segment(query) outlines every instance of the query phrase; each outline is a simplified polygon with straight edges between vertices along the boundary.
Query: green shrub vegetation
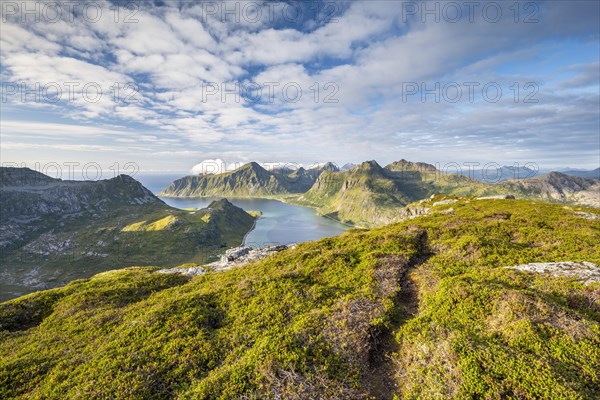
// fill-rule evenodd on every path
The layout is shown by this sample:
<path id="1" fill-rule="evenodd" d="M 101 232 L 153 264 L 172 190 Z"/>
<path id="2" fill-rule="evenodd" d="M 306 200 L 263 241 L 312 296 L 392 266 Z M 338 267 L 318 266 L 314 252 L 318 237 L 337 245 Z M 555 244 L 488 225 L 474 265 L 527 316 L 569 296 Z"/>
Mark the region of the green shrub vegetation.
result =
<path id="1" fill-rule="evenodd" d="M 191 278 L 178 275 L 157 274 L 154 267 L 135 267 L 102 273 L 60 288 L 34 293 L 0 304 L 0 398 L 63 399 L 99 398 L 258 399 L 351 399 L 370 398 L 447 399 L 595 399 L 600 397 L 600 284 L 583 284 L 576 280 L 501 268 L 528 262 L 559 261 L 588 261 L 600 264 L 600 222 L 576 216 L 575 211 L 598 212 L 590 209 L 521 200 L 464 200 L 436 208 L 436 213 L 372 230 L 353 229 L 340 236 L 306 243 L 246 266 Z M 381 370 L 388 374 L 378 381 Z"/>

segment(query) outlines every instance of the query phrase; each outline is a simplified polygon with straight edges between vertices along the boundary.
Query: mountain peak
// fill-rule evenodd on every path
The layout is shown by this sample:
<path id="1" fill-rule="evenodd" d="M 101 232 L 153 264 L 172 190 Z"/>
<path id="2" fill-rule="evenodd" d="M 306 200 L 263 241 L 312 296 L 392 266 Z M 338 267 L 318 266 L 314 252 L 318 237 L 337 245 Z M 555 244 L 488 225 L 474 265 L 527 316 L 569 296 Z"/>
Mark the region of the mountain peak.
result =
<path id="1" fill-rule="evenodd" d="M 119 182 L 132 183 L 136 183 L 141 185 L 140 182 L 135 179 L 129 175 L 123 174 L 121 174 L 113 178 L 108 179 L 108 181 Z"/>
<path id="2" fill-rule="evenodd" d="M 226 209 L 231 207 L 235 207 L 228 199 L 224 198 L 222 199 L 216 200 L 211 202 L 208 207 L 210 209 Z"/>
<path id="3" fill-rule="evenodd" d="M 549 172 L 549 173 L 532 178 L 530 179 L 533 180 L 542 181 L 550 183 L 558 183 L 563 184 L 570 183 L 585 184 L 587 179 L 576 176 L 566 174 L 562 172 L 554 171 Z"/>
<path id="4" fill-rule="evenodd" d="M 573 189 L 574 188 L 586 188 L 594 181 L 589 179 L 570 175 L 559 172 L 554 171 L 544 175 L 540 176 L 539 179 L 543 181 L 547 182 L 552 185 L 558 186 L 562 186 Z"/>
<path id="5" fill-rule="evenodd" d="M 331 162 L 327 162 L 322 164 L 317 164 L 308 169 L 311 171 L 316 171 L 323 172 L 321 171 L 339 172 L 340 169 L 339 169 L 335 163 Z"/>
<path id="6" fill-rule="evenodd" d="M 338 166 L 335 164 L 331 162 L 326 162 L 321 168 L 322 170 L 326 170 L 332 172 L 337 172 L 340 170 Z"/>
<path id="7" fill-rule="evenodd" d="M 252 171 L 258 173 L 265 174 L 269 174 L 269 172 L 259 164 L 256 162 L 250 162 L 243 165 L 234 171 L 234 172 L 241 171 Z"/>
<path id="8" fill-rule="evenodd" d="M 370 160 L 362 163 L 357 167 L 354 168 L 358 170 L 369 171 L 376 171 L 378 172 L 382 170 L 382 167 L 374 160 Z"/>
<path id="9" fill-rule="evenodd" d="M 42 173 L 29 168 L 11 167 L 0 167 L 0 186 L 17 186 L 33 184 L 48 183 L 61 181 L 57 179 L 48 176 Z"/>
<path id="10" fill-rule="evenodd" d="M 435 173 L 437 170 L 435 166 L 427 163 L 421 162 L 414 162 L 403 159 L 393 162 L 385 167 L 387 169 L 391 171 L 403 171 L 401 172 L 410 171 L 415 171 L 423 173 Z"/>

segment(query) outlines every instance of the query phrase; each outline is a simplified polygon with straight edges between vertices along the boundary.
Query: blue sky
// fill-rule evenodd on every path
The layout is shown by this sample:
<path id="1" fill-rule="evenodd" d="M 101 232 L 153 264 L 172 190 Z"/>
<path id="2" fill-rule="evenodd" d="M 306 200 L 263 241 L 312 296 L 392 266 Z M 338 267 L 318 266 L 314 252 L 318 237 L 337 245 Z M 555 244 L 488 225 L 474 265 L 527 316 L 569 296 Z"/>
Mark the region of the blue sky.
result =
<path id="1" fill-rule="evenodd" d="M 202 160 L 219 158 L 229 163 L 248 161 L 310 163 L 330 161 L 340 164 L 375 159 L 384 164 L 401 158 L 434 163 L 537 163 L 541 168 L 564 167 L 597 168 L 600 162 L 600 80 L 599 1 L 551 1 L 519 2 L 516 15 L 514 2 L 479 2 L 470 12 L 464 2 L 363 1 L 349 2 L 310 1 L 273 3 L 252 1 L 204 2 L 139 2 L 135 10 L 124 8 L 130 2 L 76 1 L 64 6 L 42 1 L 24 11 L 24 2 L 2 2 L 0 52 L 2 85 L 1 142 L 2 164 L 99 163 L 103 168 L 132 161 L 143 171 L 188 171 Z M 262 97 L 253 99 L 251 89 L 261 88 Z"/>

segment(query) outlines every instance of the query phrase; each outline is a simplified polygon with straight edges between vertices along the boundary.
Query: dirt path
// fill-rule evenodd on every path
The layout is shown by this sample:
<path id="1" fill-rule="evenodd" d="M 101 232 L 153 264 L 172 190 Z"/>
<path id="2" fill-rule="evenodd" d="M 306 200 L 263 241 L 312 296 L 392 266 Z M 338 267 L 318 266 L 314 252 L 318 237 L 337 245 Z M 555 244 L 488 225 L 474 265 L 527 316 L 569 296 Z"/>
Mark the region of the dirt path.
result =
<path id="1" fill-rule="evenodd" d="M 394 394 L 398 392 L 394 365 L 392 358 L 393 353 L 399 351 L 399 346 L 393 335 L 404 323 L 417 315 L 419 307 L 419 295 L 417 285 L 410 276 L 410 271 L 427 261 L 432 256 L 427 248 L 427 235 L 425 234 L 420 239 L 421 243 L 419 256 L 412 258 L 398 280 L 401 288 L 394 302 L 399 309 L 398 317 L 394 320 L 390 329 L 383 332 L 377 332 L 373 338 L 374 343 L 369 355 L 369 369 L 364 378 L 365 384 L 372 399 L 379 400 L 393 400 Z"/>

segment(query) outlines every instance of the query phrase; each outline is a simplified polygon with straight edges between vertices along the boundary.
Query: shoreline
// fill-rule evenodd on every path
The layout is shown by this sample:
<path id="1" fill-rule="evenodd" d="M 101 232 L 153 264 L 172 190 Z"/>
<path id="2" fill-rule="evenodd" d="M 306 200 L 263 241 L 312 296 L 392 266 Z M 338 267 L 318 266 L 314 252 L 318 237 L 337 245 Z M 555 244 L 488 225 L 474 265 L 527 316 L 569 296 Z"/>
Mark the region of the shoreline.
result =
<path id="1" fill-rule="evenodd" d="M 308 205 L 304 203 L 299 203 L 292 200 L 301 196 L 280 197 L 272 196 L 274 197 L 263 196 L 259 197 L 253 196 L 163 196 L 155 195 L 160 198 L 189 200 L 200 199 L 232 199 L 251 200 L 255 199 L 262 200 L 271 200 L 280 202 L 284 204 L 305 208 L 313 210 L 315 215 L 337 223 L 350 229 L 357 228 L 361 228 L 363 227 L 348 224 L 339 220 L 320 213 L 318 211 L 318 206 Z"/>
<path id="2" fill-rule="evenodd" d="M 254 231 L 257 225 L 258 220 L 262 218 L 262 213 L 261 215 L 254 218 L 254 222 L 253 225 L 244 235 L 241 243 L 240 246 L 244 246 L 246 244 L 246 240 L 249 234 Z"/>

